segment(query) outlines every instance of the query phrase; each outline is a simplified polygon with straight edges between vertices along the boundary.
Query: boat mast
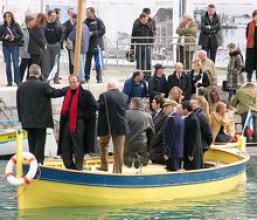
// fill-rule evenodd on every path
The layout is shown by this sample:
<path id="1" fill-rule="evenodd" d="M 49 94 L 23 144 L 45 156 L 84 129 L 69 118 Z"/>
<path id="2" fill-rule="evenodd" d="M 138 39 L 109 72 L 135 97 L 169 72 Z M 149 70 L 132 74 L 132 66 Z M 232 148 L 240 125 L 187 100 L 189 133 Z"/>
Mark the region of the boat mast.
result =
<path id="1" fill-rule="evenodd" d="M 76 29 L 76 39 L 75 50 L 74 67 L 74 74 L 78 76 L 80 71 L 80 61 L 81 47 L 82 31 L 82 27 L 84 16 L 85 3 L 84 5 L 85 0 L 78 0 L 77 7 L 78 15 Z"/>

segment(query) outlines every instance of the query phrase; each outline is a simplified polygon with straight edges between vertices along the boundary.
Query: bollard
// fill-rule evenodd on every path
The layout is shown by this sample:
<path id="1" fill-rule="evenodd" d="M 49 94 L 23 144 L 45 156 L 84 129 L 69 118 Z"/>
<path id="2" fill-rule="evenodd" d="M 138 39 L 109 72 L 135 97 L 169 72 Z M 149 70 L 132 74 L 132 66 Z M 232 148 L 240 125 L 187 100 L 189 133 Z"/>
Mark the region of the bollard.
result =
<path id="1" fill-rule="evenodd" d="M 23 160 L 23 154 L 22 156 L 23 148 L 23 134 L 21 130 L 17 130 L 19 131 L 16 131 L 16 154 L 17 158 L 16 165 L 16 178 L 21 178 L 23 174 L 22 164 Z"/>
<path id="2" fill-rule="evenodd" d="M 237 145 L 238 149 L 242 151 L 243 152 L 247 151 L 246 150 L 246 137 L 242 136 L 239 136 L 238 144 Z"/>

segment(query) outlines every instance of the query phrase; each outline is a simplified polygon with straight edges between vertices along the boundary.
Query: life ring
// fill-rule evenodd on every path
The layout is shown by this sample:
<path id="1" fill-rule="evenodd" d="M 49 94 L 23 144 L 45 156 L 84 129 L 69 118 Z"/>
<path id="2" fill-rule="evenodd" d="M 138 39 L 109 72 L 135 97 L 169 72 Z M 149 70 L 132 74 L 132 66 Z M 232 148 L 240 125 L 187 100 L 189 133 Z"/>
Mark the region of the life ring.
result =
<path id="1" fill-rule="evenodd" d="M 23 158 L 24 158 L 29 161 L 30 165 L 28 173 L 24 176 L 20 178 L 16 178 L 14 173 L 13 170 L 14 167 L 17 161 L 17 156 L 15 155 L 9 160 L 6 167 L 5 174 L 6 177 L 8 182 L 13 185 L 17 186 L 26 184 L 30 184 L 32 180 L 35 176 L 38 168 L 38 163 L 35 157 L 32 153 L 28 152 L 22 152 Z"/>

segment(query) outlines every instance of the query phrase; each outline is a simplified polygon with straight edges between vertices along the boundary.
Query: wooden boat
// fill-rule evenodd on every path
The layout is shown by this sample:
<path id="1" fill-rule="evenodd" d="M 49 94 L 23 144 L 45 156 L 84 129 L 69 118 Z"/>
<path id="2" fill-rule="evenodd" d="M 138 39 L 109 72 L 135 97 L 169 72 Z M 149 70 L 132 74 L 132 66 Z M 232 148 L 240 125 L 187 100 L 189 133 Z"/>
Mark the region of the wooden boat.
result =
<path id="1" fill-rule="evenodd" d="M 3 129 L 5 130 L 0 130 L 0 158 L 8 158 L 14 154 L 15 154 L 16 150 L 16 130 L 14 129 Z M 48 129 L 47 132 L 46 146 L 45 151 L 45 155 L 48 157 L 52 157 L 56 156 L 57 152 L 57 145 L 53 129 Z M 23 143 L 24 149 L 25 151 L 29 151 L 28 146 L 27 132 L 26 131 L 22 131 L 23 135 Z"/>
<path id="2" fill-rule="evenodd" d="M 189 171 L 182 170 L 178 172 L 167 172 L 164 166 L 153 164 L 142 168 L 141 171 L 133 168 L 124 168 L 123 174 L 113 174 L 109 172 L 96 171 L 96 166 L 100 163 L 99 158 L 89 158 L 85 160 L 85 169 L 82 171 L 77 171 L 64 169 L 62 162 L 55 159 L 49 160 L 42 166 L 40 166 L 40 172 L 30 185 L 18 187 L 19 194 L 18 199 L 19 209 L 28 209 L 65 206 L 96 206 L 119 205 L 130 205 L 141 204 L 147 202 L 154 202 L 210 196 L 231 191 L 238 187 L 246 178 L 245 171 L 246 167 L 246 163 L 249 159 L 248 154 L 243 152 L 237 148 L 236 144 L 232 145 L 228 145 L 214 146 L 204 154 L 204 162 L 207 168 L 199 170 Z M 24 165 L 24 173 L 28 169 L 28 165 Z"/>

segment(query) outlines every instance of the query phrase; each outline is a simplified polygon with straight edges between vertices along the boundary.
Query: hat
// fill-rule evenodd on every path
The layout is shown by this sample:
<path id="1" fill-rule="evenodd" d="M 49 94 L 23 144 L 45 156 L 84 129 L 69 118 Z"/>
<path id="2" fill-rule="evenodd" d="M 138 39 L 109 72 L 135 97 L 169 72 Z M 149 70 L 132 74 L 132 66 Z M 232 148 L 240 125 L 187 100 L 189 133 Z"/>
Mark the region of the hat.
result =
<path id="1" fill-rule="evenodd" d="M 178 104 L 174 101 L 169 99 L 165 99 L 165 101 L 163 105 L 163 107 L 172 106 L 170 105 L 175 106 Z"/>
<path id="2" fill-rule="evenodd" d="M 165 69 L 165 67 L 161 64 L 157 64 L 154 66 L 155 70 L 156 71 L 160 69 Z"/>

